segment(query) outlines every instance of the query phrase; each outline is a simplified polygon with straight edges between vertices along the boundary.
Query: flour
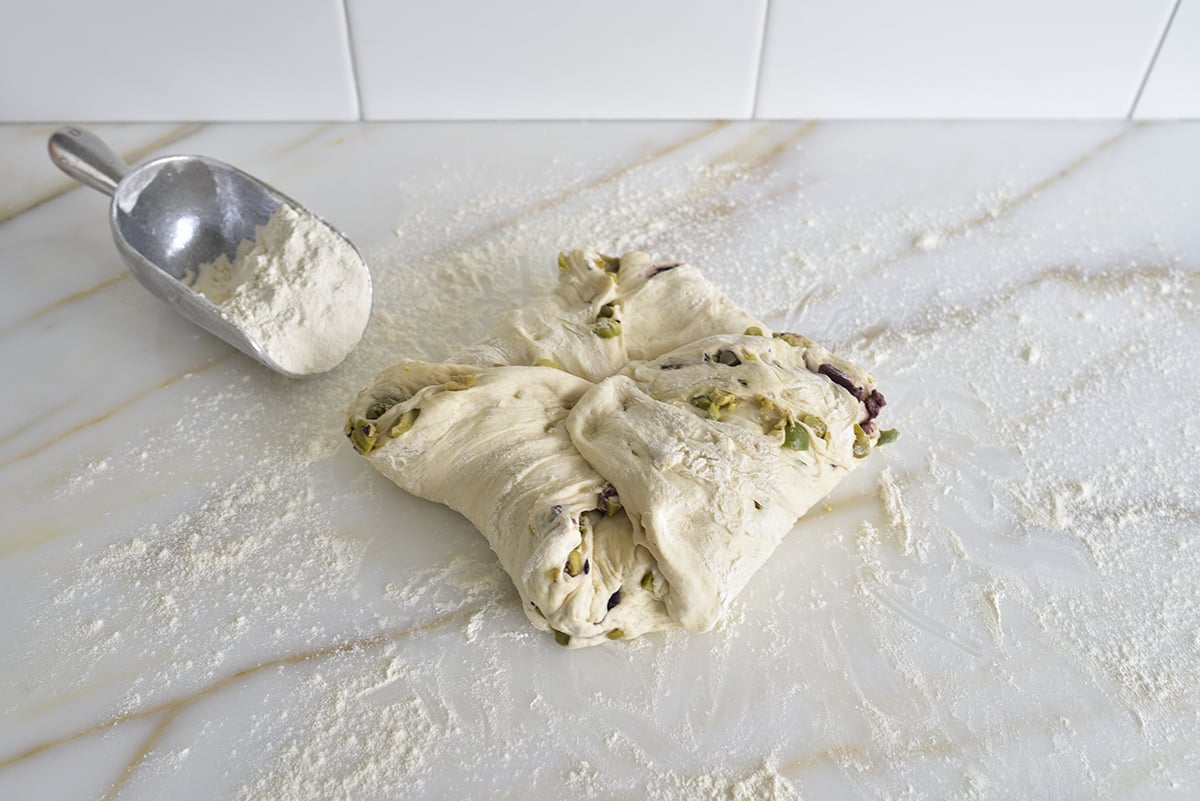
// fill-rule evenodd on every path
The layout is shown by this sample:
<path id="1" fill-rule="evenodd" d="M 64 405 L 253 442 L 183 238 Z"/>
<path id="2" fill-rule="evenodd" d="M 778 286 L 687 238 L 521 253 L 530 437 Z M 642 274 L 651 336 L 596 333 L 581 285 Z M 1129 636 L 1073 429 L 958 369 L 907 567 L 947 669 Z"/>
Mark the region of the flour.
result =
<path id="1" fill-rule="evenodd" d="M 184 280 L 224 311 L 279 365 L 296 376 L 324 372 L 336 367 L 360 340 L 371 312 L 371 279 L 355 249 L 323 220 L 294 207 L 282 205 L 273 214 L 265 226 L 257 227 L 255 239 L 242 241 L 232 261 L 224 254 L 214 261 L 200 266 L 195 274 L 185 274 Z"/>
<path id="2" fill-rule="evenodd" d="M 198 397 L 185 385 L 160 408 L 145 404 L 146 437 L 127 453 L 86 450 L 55 504 L 78 516 L 131 476 L 167 494 L 172 473 L 196 491 L 81 534 L 74 564 L 0 662 L 15 677 L 28 663 L 52 666 L 27 683 L 34 702 L 77 709 L 64 689 L 91 686 L 96 710 L 132 712 L 177 699 L 270 658 L 446 617 L 450 622 L 423 641 L 407 640 L 274 667 L 236 679 L 177 718 L 148 761 L 133 767 L 138 797 L 185 797 L 189 791 L 259 801 L 478 797 L 656 799 L 1036 797 L 1190 798 L 1198 759 L 1191 735 L 1200 706 L 1199 501 L 1191 474 L 1200 426 L 1180 405 L 1195 394 L 1198 275 L 1160 252 L 1103 239 L 1104 258 L 1087 258 L 1100 228 L 1074 230 L 1068 201 L 1045 220 L 1003 223 L 1009 188 L 942 209 L 849 193 L 864 141 L 859 137 L 812 171 L 831 178 L 799 202 L 762 168 L 715 168 L 688 154 L 636 168 L 619 182 L 581 192 L 578 202 L 548 205 L 586 165 L 567 162 L 530 191 L 506 186 L 475 192 L 451 218 L 420 204 L 443 187 L 399 177 L 401 241 L 385 225 L 371 250 L 378 309 L 362 343 L 335 375 L 282 388 L 248 365 L 217 366 Z M 741 598 L 756 625 L 724 625 L 702 639 L 656 635 L 601 654 L 557 649 L 526 626 L 510 581 L 467 522 L 409 503 L 357 463 L 340 433 L 345 394 L 401 355 L 436 360 L 485 334 L 496 316 L 545 290 L 546 251 L 586 242 L 606 251 L 635 247 L 704 264 L 716 282 L 748 308 L 779 311 L 781 327 L 848 344 L 896 390 L 904 435 L 887 454 L 887 478 L 866 472 L 792 532 Z M 133 751 L 153 723 L 143 718 L 100 735 Z M 958 221 L 982 216 L 1008 227 L 958 235 Z M 1060 242 L 1075 272 L 1053 270 L 1048 241 Z M 928 253 L 913 240 L 926 231 L 943 232 Z M 898 271 L 877 264 L 918 250 Z M 443 183 L 466 180 L 448 166 Z"/>

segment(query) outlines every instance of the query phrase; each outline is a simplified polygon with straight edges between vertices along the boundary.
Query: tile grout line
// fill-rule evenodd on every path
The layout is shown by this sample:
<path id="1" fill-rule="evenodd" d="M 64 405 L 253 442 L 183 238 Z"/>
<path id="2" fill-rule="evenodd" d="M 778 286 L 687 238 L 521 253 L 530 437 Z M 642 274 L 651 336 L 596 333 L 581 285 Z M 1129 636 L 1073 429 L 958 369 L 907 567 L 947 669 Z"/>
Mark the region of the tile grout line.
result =
<path id="1" fill-rule="evenodd" d="M 359 74 L 358 63 L 349 10 L 349 0 L 342 0 L 343 19 L 345 27 L 351 71 L 351 77 L 355 93 L 356 119 L 360 122 L 364 121 L 364 114 L 362 98 L 362 92 Z"/>
<path id="2" fill-rule="evenodd" d="M 1132 120 L 1161 52 L 1163 46 L 1171 28 L 1175 17 L 1183 0 L 1176 0 L 1164 27 L 1134 98 L 1125 120 Z"/>
<path id="3" fill-rule="evenodd" d="M 752 102 L 750 110 L 750 119 L 758 119 L 758 109 L 764 65 L 766 41 L 771 10 L 771 0 L 766 0 L 762 26 L 762 31 L 759 43 L 757 64 L 753 89 Z"/>

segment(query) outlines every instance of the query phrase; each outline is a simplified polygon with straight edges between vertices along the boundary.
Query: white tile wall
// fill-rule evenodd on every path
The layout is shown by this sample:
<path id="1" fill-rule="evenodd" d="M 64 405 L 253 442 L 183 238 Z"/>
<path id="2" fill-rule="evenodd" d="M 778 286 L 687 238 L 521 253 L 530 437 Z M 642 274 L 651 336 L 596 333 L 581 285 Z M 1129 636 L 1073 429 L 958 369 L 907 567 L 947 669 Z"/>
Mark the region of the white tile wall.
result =
<path id="1" fill-rule="evenodd" d="M 1135 110 L 1134 117 L 1139 119 L 1200 118 L 1200 0 L 1181 0 L 1173 20 Z"/>
<path id="2" fill-rule="evenodd" d="M 0 121 L 109 120 L 284 120 L 357 119 L 358 114 L 342 0 L 207 0 L 191 3 L 150 0 L 3 0 L 0 29 L 5 34 L 0 52 Z"/>
<path id="3" fill-rule="evenodd" d="M 608 0 L 201 0 L 0 0 L 0 122 L 409 119 L 857 117 L 1124 118 L 1138 97 L 1137 118 L 1200 117 L 1200 0 Z"/>
<path id="4" fill-rule="evenodd" d="M 1172 9 L 1175 0 L 1005 0 L 998 2 L 955 0 L 857 0 L 772 0 L 757 111 L 762 117 L 921 117 L 1122 118 L 1129 112 Z"/>
<path id="5" fill-rule="evenodd" d="M 751 114 L 766 0 L 618 0 L 614 2 L 564 2 L 560 0 L 507 0 L 498 3 L 470 0 L 348 0 L 364 114 L 367 119 L 590 118 L 690 118 L 747 117 Z"/>

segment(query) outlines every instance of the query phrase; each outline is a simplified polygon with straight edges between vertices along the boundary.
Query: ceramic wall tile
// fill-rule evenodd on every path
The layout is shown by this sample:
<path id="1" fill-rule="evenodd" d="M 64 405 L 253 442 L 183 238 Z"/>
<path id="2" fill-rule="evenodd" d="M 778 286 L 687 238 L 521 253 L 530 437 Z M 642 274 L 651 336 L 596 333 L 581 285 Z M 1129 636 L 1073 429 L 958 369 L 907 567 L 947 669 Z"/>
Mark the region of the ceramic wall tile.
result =
<path id="1" fill-rule="evenodd" d="M 1193 0 L 1181 0 L 1134 113 L 1136 119 L 1200 118 L 1200 3 Z"/>
<path id="2" fill-rule="evenodd" d="M 164 3 L 151 0 L 114 0 L 104 3 L 80 3 L 69 0 L 23 0 L 6 4 L 2 28 L 9 34 L 0 53 L 0 121 L 103 120 L 283 120 L 356 119 L 358 115 L 343 4 L 338 0 L 210 0 L 200 4 Z"/>
<path id="3" fill-rule="evenodd" d="M 1174 5 L 1174 0 L 1064 0 L 1051 4 L 1033 0 L 1011 0 L 1005 3 L 964 3 L 953 0 L 914 0 L 904 3 L 870 0 L 849 4 L 826 0 L 771 0 L 757 113 L 761 117 L 889 118 L 1123 118 L 1129 111 Z"/>
<path id="4" fill-rule="evenodd" d="M 365 119 L 742 118 L 750 116 L 767 0 L 646 0 L 636 3 L 561 3 L 550 0 L 513 0 L 501 4 L 455 0 L 433 3 L 410 0 L 349 0 L 348 6 Z"/>

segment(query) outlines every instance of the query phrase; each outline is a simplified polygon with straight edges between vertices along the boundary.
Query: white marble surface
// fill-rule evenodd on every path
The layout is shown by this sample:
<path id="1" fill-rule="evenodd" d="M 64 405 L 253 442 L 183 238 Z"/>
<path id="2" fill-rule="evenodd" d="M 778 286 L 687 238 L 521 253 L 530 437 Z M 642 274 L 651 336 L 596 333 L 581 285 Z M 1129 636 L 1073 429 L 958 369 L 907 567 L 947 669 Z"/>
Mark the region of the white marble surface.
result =
<path id="1" fill-rule="evenodd" d="M 43 153 L 47 127 L 0 127 L 0 258 L 7 286 L 0 296 L 0 642 L 0 799 L 593 798 L 1195 798 L 1199 796 L 1200 502 L 1195 481 L 1200 175 L 1196 127 L 1181 124 L 531 124 L 99 126 L 123 153 L 199 152 L 232 162 L 272 182 L 346 230 L 367 252 L 377 284 L 376 313 L 363 346 L 332 375 L 298 383 L 275 377 L 174 315 L 127 276 L 107 235 L 103 198 L 57 175 Z M 694 261 L 747 308 L 868 364 L 890 400 L 884 423 L 903 430 L 800 524 L 740 599 L 732 619 L 708 635 L 674 634 L 571 652 L 526 625 L 483 540 L 456 514 L 402 494 L 357 458 L 340 435 L 342 409 L 359 387 L 394 356 L 438 354 L 485 330 L 489 316 L 552 281 L 554 251 L 574 244 L 645 249 Z"/>

